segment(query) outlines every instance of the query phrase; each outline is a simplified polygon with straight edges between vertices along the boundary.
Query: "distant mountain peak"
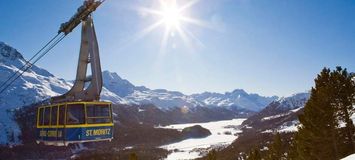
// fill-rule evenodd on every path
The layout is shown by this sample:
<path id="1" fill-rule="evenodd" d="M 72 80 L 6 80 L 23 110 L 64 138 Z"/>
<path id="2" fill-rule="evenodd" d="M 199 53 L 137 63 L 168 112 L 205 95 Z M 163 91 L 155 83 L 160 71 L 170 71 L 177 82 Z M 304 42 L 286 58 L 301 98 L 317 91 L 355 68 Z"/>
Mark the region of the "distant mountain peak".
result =
<path id="1" fill-rule="evenodd" d="M 231 92 L 233 94 L 248 94 L 245 90 L 241 89 L 236 89 Z"/>
<path id="2" fill-rule="evenodd" d="M 308 100 L 310 96 L 310 93 L 304 92 L 295 94 L 292 95 L 287 97 L 283 97 L 279 98 L 271 103 L 262 110 L 265 110 L 267 111 L 272 110 L 283 111 L 287 111 L 300 108 L 303 108 L 305 104 Z"/>
<path id="3" fill-rule="evenodd" d="M 135 86 L 132 84 L 127 80 L 121 78 L 117 73 L 108 71 L 106 70 L 107 71 L 103 71 L 103 79 L 104 87 L 108 88 L 107 89 L 121 97 L 124 97 L 134 92 Z"/>
<path id="4" fill-rule="evenodd" d="M 111 72 L 107 70 L 106 70 L 102 72 L 104 74 L 102 75 L 108 76 L 105 78 L 120 80 L 124 80 L 115 72 Z"/>
<path id="5" fill-rule="evenodd" d="M 277 102 L 278 101 L 281 102 L 281 103 L 286 101 L 295 100 L 302 100 L 307 99 L 305 100 L 309 99 L 310 93 L 306 92 L 303 92 L 299 93 L 293 94 L 290 96 L 286 97 L 282 97 L 278 98 Z"/>

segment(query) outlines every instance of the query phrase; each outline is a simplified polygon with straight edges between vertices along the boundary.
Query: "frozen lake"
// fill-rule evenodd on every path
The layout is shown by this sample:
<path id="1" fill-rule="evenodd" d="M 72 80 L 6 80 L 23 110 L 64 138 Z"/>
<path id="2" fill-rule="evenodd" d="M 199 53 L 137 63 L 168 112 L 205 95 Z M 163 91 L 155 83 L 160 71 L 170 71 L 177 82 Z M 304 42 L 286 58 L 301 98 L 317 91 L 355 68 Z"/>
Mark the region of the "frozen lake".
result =
<path id="1" fill-rule="evenodd" d="M 200 149 L 204 150 L 212 146 L 221 146 L 230 144 L 238 137 L 233 134 L 242 132 L 234 128 L 242 123 L 246 119 L 233 119 L 231 120 L 227 120 L 211 122 L 203 123 L 197 123 L 179 124 L 166 126 L 161 128 L 168 128 L 182 130 L 183 128 L 192 126 L 196 125 L 200 125 L 205 128 L 209 130 L 212 134 L 208 137 L 196 139 L 188 139 L 183 141 L 162 146 L 160 147 L 170 150 L 174 150 L 176 149 L 180 151 L 174 152 L 168 155 L 167 160 L 187 160 L 197 158 L 201 156 L 199 151 L 196 150 Z"/>

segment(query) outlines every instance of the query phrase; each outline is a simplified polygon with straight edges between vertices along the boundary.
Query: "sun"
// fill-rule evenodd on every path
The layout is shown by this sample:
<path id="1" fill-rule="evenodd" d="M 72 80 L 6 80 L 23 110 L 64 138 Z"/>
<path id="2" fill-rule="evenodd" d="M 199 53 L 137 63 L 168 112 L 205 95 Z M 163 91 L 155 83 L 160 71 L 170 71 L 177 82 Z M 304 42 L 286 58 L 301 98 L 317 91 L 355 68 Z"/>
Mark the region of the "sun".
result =
<path id="1" fill-rule="evenodd" d="M 201 46 L 201 41 L 189 30 L 191 26 L 190 24 L 199 26 L 209 28 L 206 22 L 196 19 L 186 15 L 186 11 L 201 0 L 189 0 L 186 4 L 181 4 L 177 3 L 177 0 L 155 0 L 158 1 L 159 6 L 153 7 L 154 8 L 139 7 L 138 10 L 142 15 L 149 15 L 153 16 L 156 21 L 152 24 L 143 29 L 136 37 L 141 38 L 147 34 L 158 28 L 162 26 L 166 29 L 161 31 L 163 31 L 163 36 L 161 42 L 160 51 L 163 52 L 169 45 L 168 43 L 170 38 L 177 33 L 177 34 L 189 48 L 193 48 L 193 44 L 197 44 Z M 176 46 L 174 43 L 170 46 Z"/>
<path id="2" fill-rule="evenodd" d="M 162 13 L 162 19 L 167 27 L 171 28 L 174 27 L 174 28 L 179 27 L 181 21 L 183 16 L 179 10 L 176 5 L 172 5 L 172 6 L 167 7 L 163 9 L 161 15 Z"/>

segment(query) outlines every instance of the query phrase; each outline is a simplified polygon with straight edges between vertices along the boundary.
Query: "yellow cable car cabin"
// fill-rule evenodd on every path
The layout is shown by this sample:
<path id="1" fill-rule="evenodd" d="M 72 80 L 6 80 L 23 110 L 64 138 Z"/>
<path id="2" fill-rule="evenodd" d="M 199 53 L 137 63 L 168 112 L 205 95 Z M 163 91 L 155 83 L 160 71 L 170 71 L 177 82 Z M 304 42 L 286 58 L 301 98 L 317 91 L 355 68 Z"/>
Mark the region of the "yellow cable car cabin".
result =
<path id="1" fill-rule="evenodd" d="M 76 14 L 67 22 L 62 24 L 58 32 L 66 35 L 70 33 L 73 29 L 81 23 L 82 24 L 81 43 L 76 78 L 72 87 L 68 92 L 62 95 L 50 98 L 50 101 L 53 105 L 38 107 L 37 116 L 37 129 L 36 133 L 37 137 L 36 143 L 43 143 L 46 145 L 66 146 L 72 144 L 86 142 L 112 140 L 113 138 L 113 120 L 111 103 L 107 102 L 99 102 L 103 83 L 102 80 L 102 76 L 98 44 L 92 16 L 91 17 L 92 12 L 104 2 L 104 0 L 85 0 L 82 6 L 78 9 Z M 90 64 L 91 76 L 87 76 L 88 64 Z"/>
<path id="2" fill-rule="evenodd" d="M 36 143 L 44 143 L 45 145 L 66 146 L 70 144 L 77 143 L 99 141 L 111 141 L 113 138 L 113 123 L 112 110 L 111 103 L 107 102 L 72 102 L 68 103 L 61 103 L 53 105 L 47 106 L 38 107 L 37 112 L 37 138 Z"/>

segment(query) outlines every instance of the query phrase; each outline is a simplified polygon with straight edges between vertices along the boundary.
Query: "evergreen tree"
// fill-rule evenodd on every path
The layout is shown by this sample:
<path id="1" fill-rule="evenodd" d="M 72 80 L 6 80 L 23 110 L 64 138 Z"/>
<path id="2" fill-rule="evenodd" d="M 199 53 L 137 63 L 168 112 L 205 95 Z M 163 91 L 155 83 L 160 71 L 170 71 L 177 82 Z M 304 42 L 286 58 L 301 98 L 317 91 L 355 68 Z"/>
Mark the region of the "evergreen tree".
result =
<path id="1" fill-rule="evenodd" d="M 282 142 L 280 134 L 277 132 L 274 137 L 274 138 L 273 142 L 269 145 L 269 150 L 266 156 L 266 159 L 269 160 L 281 160 L 283 157 L 283 153 Z"/>
<path id="2" fill-rule="evenodd" d="M 336 70 L 331 73 L 332 84 L 334 88 L 333 100 L 334 100 L 333 104 L 337 111 L 337 115 L 339 120 L 343 123 L 345 123 L 345 128 L 340 130 L 340 138 L 342 138 L 341 142 L 343 142 L 342 156 L 355 152 L 354 135 L 354 125 L 350 117 L 354 112 L 354 108 L 353 108 L 355 96 L 355 82 L 352 80 L 353 76 L 349 73 L 348 73 L 346 69 L 342 69 L 341 67 L 337 67 Z"/>
<path id="3" fill-rule="evenodd" d="M 315 80 L 315 87 L 311 91 L 311 96 L 309 100 L 306 104 L 304 108 L 304 113 L 299 116 L 300 123 L 302 124 L 299 130 L 298 136 L 295 138 L 297 145 L 297 152 L 301 158 L 299 159 L 317 159 L 328 160 L 338 159 L 337 128 L 338 126 L 335 109 L 332 104 L 333 95 L 334 89 L 331 83 L 330 70 L 325 67 Z"/>
<path id="4" fill-rule="evenodd" d="M 312 159 L 308 157 L 311 155 L 309 154 L 310 152 L 309 144 L 305 144 L 301 142 L 307 142 L 307 137 L 301 134 L 305 134 L 305 132 L 296 132 L 294 136 L 294 138 L 290 145 L 290 147 L 287 155 L 287 159 L 290 160 L 303 160 Z"/>
<path id="5" fill-rule="evenodd" d="M 301 125 L 298 132 L 294 135 L 294 140 L 291 145 L 288 157 L 290 159 L 297 159 L 304 160 L 311 159 L 334 160 L 347 155 L 355 151 L 354 136 L 355 128 L 350 116 L 354 113 L 355 83 L 353 79 L 355 77 L 339 66 L 335 70 L 331 72 L 330 69 L 324 68 L 315 80 L 315 86 L 311 91 L 311 96 L 304 108 L 304 112 L 299 118 Z M 342 124 L 346 124 L 344 128 Z"/>

